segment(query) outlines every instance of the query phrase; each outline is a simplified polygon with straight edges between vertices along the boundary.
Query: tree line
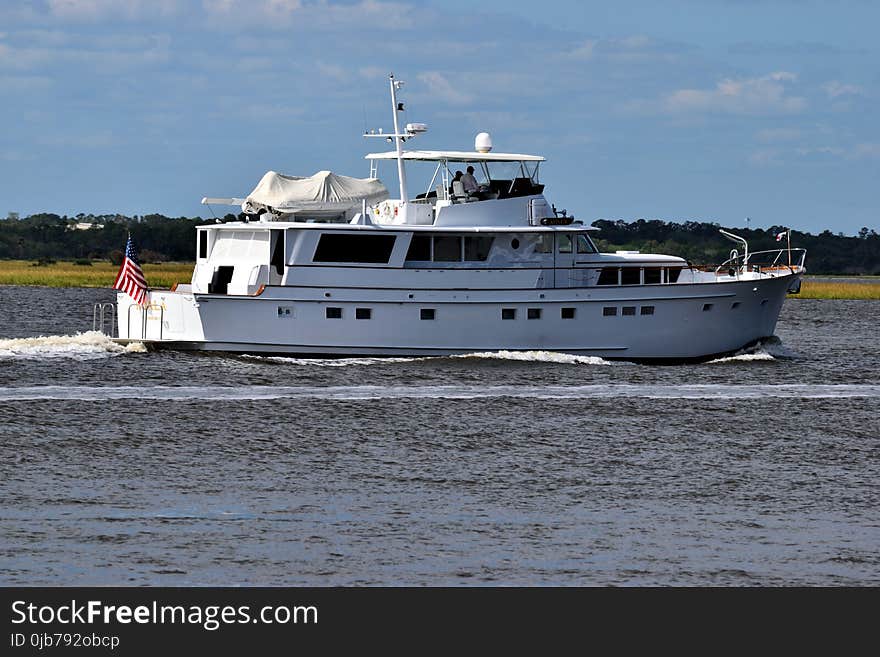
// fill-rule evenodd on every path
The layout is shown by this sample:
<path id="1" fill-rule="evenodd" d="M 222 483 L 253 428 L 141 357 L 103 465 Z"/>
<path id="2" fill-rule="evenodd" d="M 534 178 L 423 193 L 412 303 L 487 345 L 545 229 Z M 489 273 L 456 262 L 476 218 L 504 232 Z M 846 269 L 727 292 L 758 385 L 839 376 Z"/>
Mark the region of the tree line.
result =
<path id="1" fill-rule="evenodd" d="M 77 215 L 73 217 L 42 213 L 23 218 L 0 221 L 0 259 L 51 260 L 108 259 L 120 263 L 129 231 L 143 262 L 193 261 L 195 252 L 195 231 L 197 226 L 214 223 L 214 219 L 168 217 L 158 214 L 131 217 L 122 215 Z M 603 220 L 592 222 L 602 230 L 593 236 L 601 251 L 638 250 L 644 253 L 662 253 L 681 256 L 694 264 L 719 264 L 729 257 L 730 250 L 737 246 L 720 235 L 718 223 L 686 221 L 682 223 L 640 219 L 634 222 Z M 866 227 L 856 236 L 848 236 L 826 230 L 816 235 L 795 230 L 791 234 L 791 246 L 807 248 L 807 271 L 816 274 L 880 275 L 880 235 Z M 775 236 L 786 229 L 779 225 L 767 229 L 735 227 L 727 229 L 747 239 L 752 251 L 780 248 Z M 235 220 L 235 215 L 225 215 L 224 221 Z M 88 230 L 77 229 L 87 224 L 93 224 Z"/>

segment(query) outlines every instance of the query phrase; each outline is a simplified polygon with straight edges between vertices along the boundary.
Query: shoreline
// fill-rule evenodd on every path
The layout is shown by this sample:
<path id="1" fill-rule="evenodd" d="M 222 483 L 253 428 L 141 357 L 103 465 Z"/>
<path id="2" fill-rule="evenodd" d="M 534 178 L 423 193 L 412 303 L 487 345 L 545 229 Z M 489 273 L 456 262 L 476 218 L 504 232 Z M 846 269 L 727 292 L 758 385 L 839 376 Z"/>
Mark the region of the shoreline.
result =
<path id="1" fill-rule="evenodd" d="M 111 288 L 119 267 L 107 261 L 94 261 L 89 264 L 79 264 L 75 261 L 58 261 L 52 264 L 36 265 L 31 260 L 0 260 L 0 285 L 63 288 Z M 869 276 L 810 275 L 804 277 L 800 294 L 789 294 L 788 299 L 821 299 L 880 300 L 880 276 Z M 189 282 L 195 262 L 168 262 L 159 264 L 143 264 L 143 270 L 150 288 L 158 290 L 169 289 L 176 283 Z"/>

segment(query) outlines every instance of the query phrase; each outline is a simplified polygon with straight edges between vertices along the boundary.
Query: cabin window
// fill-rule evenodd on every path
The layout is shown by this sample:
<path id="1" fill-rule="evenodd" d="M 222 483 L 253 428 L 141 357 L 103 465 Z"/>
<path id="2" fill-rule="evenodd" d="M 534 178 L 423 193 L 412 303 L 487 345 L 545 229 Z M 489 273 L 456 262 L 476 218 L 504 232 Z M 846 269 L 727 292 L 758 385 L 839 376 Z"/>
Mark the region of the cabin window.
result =
<path id="1" fill-rule="evenodd" d="M 532 320 L 540 319 L 542 312 L 540 308 L 527 308 L 527 319 Z"/>
<path id="2" fill-rule="evenodd" d="M 597 284 L 598 285 L 618 285 L 618 275 L 619 269 L 614 267 L 606 267 L 601 269 Z"/>
<path id="3" fill-rule="evenodd" d="M 492 236 L 466 236 L 464 239 L 464 259 L 467 261 L 486 261 L 491 250 L 494 239 Z"/>
<path id="4" fill-rule="evenodd" d="M 326 319 L 342 319 L 342 307 L 326 307 Z"/>
<path id="5" fill-rule="evenodd" d="M 562 307 L 561 310 L 561 319 L 575 319 L 575 307 Z"/>
<path id="6" fill-rule="evenodd" d="M 520 243 L 519 239 L 515 238 L 514 237 L 511 241 L 511 246 L 513 250 L 517 250 L 519 248 L 520 244 Z"/>
<path id="7" fill-rule="evenodd" d="M 622 315 L 625 316 L 635 316 L 636 312 L 636 307 L 632 306 L 624 306 L 622 309 Z"/>
<path id="8" fill-rule="evenodd" d="M 502 320 L 515 320 L 516 316 L 516 309 L 512 308 L 502 308 L 501 315 Z"/>
<path id="9" fill-rule="evenodd" d="M 577 253 L 584 254 L 595 253 L 596 251 L 595 247 L 586 235 L 577 235 Z"/>
<path id="10" fill-rule="evenodd" d="M 603 316 L 609 317 L 612 316 L 616 316 L 617 314 L 617 308 L 615 307 L 604 307 L 603 310 Z"/>
<path id="11" fill-rule="evenodd" d="M 536 253 L 552 253 L 553 243 L 553 233 L 542 233 L 538 237 L 534 251 Z"/>
<path id="12" fill-rule="evenodd" d="M 712 310 L 713 308 L 713 304 L 711 303 L 705 303 L 702 308 L 703 312 L 707 312 Z"/>
<path id="13" fill-rule="evenodd" d="M 436 315 L 435 309 L 431 308 L 421 308 L 420 311 L 420 320 L 434 320 Z"/>
<path id="14" fill-rule="evenodd" d="M 661 268 L 644 268 L 644 284 L 660 284 L 661 280 Z"/>
<path id="15" fill-rule="evenodd" d="M 371 319 L 371 308 L 356 308 L 355 313 L 355 318 L 359 320 L 367 320 Z"/>
<path id="16" fill-rule="evenodd" d="M 462 260 L 461 247 L 461 236 L 434 236 L 434 262 L 458 262 Z"/>
<path id="17" fill-rule="evenodd" d="M 561 253 L 568 254 L 572 253 L 572 242 L 571 235 L 565 234 L 558 234 L 558 252 Z"/>
<path id="18" fill-rule="evenodd" d="M 736 301 L 738 302 L 733 302 L 731 305 L 731 310 L 736 309 L 740 306 L 740 302 Z"/>
<path id="19" fill-rule="evenodd" d="M 407 261 L 431 261 L 431 239 L 430 235 L 422 235 L 416 234 L 412 236 L 408 252 L 406 258 Z"/>
<path id="20" fill-rule="evenodd" d="M 621 285 L 636 285 L 640 284 L 640 268 L 627 267 L 625 268 L 621 268 Z"/>
<path id="21" fill-rule="evenodd" d="M 644 316 L 647 315 L 653 315 L 654 313 L 655 307 L 653 306 L 641 306 L 640 310 L 640 314 Z"/>
<path id="22" fill-rule="evenodd" d="M 354 234 L 342 234 L 322 233 L 312 261 L 317 262 L 340 262 L 385 264 L 389 262 L 396 238 L 394 235 Z"/>
<path id="23" fill-rule="evenodd" d="M 197 234 L 199 235 L 198 258 L 203 259 L 208 257 L 208 230 L 202 230 Z"/>
<path id="24" fill-rule="evenodd" d="M 676 283 L 678 280 L 681 272 L 681 268 L 669 268 L 667 271 L 667 278 L 669 283 Z"/>
<path id="25" fill-rule="evenodd" d="M 208 290 L 209 294 L 227 294 L 228 286 L 232 279 L 234 270 L 234 266 L 220 266 L 215 269 L 211 282 L 209 283 Z"/>

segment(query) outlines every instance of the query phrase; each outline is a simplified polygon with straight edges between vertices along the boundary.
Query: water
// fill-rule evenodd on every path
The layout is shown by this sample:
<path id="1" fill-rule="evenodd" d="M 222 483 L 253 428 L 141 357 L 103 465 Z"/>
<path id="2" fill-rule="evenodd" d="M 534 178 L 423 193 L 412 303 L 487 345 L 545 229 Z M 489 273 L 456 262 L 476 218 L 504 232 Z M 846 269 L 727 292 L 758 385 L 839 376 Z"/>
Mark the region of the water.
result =
<path id="1" fill-rule="evenodd" d="M 122 349 L 89 330 L 93 302 L 113 300 L 110 291 L 0 287 L 0 584 L 90 585 L 607 584 L 803 584 L 880 584 L 880 347 L 876 331 L 880 302 L 788 300 L 774 340 L 744 354 L 695 365 L 649 366 L 538 352 L 485 354 L 451 358 L 313 360 L 276 357 L 206 355 Z"/>

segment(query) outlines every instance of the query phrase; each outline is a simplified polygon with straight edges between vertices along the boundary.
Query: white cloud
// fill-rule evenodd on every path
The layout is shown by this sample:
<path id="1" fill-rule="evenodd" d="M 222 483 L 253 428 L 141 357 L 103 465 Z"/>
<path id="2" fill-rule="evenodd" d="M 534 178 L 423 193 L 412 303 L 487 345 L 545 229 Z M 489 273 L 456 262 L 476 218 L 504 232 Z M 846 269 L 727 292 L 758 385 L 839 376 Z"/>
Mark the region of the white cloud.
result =
<path id="1" fill-rule="evenodd" d="M 788 95 L 786 85 L 795 81 L 796 75 L 781 70 L 765 76 L 753 78 L 726 78 L 717 83 L 713 89 L 706 90 L 696 89 L 680 89 L 666 96 L 663 100 L 663 108 L 669 113 L 684 113 L 717 112 L 739 114 L 761 114 L 796 113 L 806 109 L 806 100 L 802 97 Z"/>
<path id="2" fill-rule="evenodd" d="M 860 95 L 863 93 L 863 89 L 856 85 L 842 83 L 836 80 L 834 80 L 825 84 L 822 88 L 831 99 L 836 99 L 842 96 L 853 95 Z"/>
<path id="3" fill-rule="evenodd" d="M 57 18 L 81 21 L 93 21 L 108 18 L 120 18 L 135 19 L 150 16 L 167 16 L 175 14 L 180 8 L 181 0 L 48 0 L 48 8 L 50 13 Z"/>
<path id="4" fill-rule="evenodd" d="M 434 99 L 448 104 L 457 105 L 463 105 L 468 104 L 473 101 L 473 97 L 455 86 L 441 73 L 434 71 L 430 71 L 424 73 L 418 74 L 417 79 L 427 86 L 430 94 Z"/>

